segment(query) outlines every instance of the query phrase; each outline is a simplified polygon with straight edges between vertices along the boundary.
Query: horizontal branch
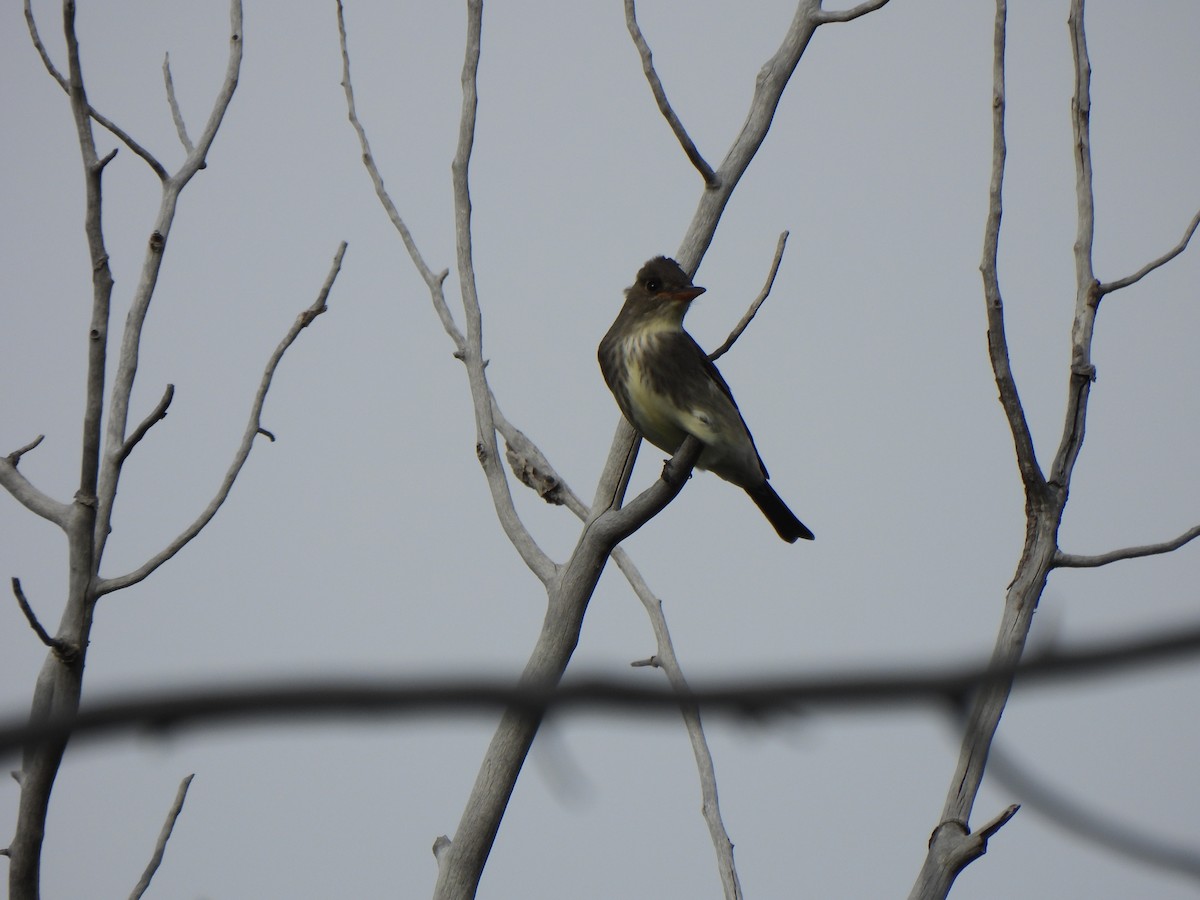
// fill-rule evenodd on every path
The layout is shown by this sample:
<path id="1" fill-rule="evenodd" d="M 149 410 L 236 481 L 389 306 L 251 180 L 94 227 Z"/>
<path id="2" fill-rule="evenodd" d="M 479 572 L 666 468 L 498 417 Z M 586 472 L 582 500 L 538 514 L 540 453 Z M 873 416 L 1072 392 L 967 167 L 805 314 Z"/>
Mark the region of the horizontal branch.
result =
<path id="1" fill-rule="evenodd" d="M 848 22 L 875 11 L 886 5 L 890 0 L 869 0 L 849 9 L 832 11 L 821 10 L 818 20 L 821 23 L 835 23 Z"/>
<path id="2" fill-rule="evenodd" d="M 1159 664 L 1200 654 L 1200 625 L 1136 638 L 1097 642 L 1069 651 L 1057 650 L 1009 669 L 997 669 L 985 663 L 922 669 L 903 668 L 826 672 L 808 676 L 732 680 L 684 691 L 648 686 L 634 686 L 623 680 L 580 680 L 566 685 L 502 684 L 493 679 L 413 680 L 353 679 L 302 679 L 261 682 L 234 688 L 196 687 L 91 701 L 77 715 L 29 722 L 27 711 L 15 711 L 0 720 L 0 755 L 16 753 L 24 744 L 72 734 L 72 741 L 138 729 L 163 729 L 244 722 L 260 725 L 266 719 L 408 715 L 513 710 L 540 717 L 549 710 L 636 712 L 646 714 L 677 713 L 681 704 L 702 708 L 707 713 L 755 717 L 823 707 L 895 709 L 896 704 L 958 703 L 962 697 L 989 683 L 1014 679 L 1026 686 L 1110 673 L 1128 667 Z"/>
<path id="3" fill-rule="evenodd" d="M 1167 553 L 1180 548 L 1200 536 L 1200 524 L 1171 540 L 1159 543 L 1125 548 L 1094 555 L 1067 554 L 1060 551 L 1056 553 L 1053 563 L 1054 567 L 1069 568 L 1086 568 L 1099 567 L 1118 561 Z"/>
<path id="4" fill-rule="evenodd" d="M 1181 241 L 1173 248 L 1161 256 L 1147 264 L 1135 273 L 1129 276 L 1109 282 L 1100 284 L 1097 289 L 1100 296 L 1129 286 L 1139 281 L 1145 276 L 1169 262 L 1179 255 L 1185 250 L 1200 224 L 1200 211 L 1198 211 L 1191 221 Z"/>

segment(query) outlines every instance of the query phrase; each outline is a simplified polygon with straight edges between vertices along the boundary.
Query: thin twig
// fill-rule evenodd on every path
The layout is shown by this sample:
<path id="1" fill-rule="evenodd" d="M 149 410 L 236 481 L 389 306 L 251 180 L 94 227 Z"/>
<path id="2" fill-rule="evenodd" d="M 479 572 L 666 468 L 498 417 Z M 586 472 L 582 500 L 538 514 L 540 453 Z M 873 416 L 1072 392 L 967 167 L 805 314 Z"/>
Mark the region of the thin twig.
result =
<path id="1" fill-rule="evenodd" d="M 18 466 L 20 460 L 24 455 L 37 447 L 45 438 L 45 434 L 39 434 L 35 439 L 14 451 L 8 455 L 8 461 L 14 468 Z"/>
<path id="2" fill-rule="evenodd" d="M 715 766 L 703 727 L 699 705 L 681 702 L 680 710 L 692 748 L 701 787 L 701 809 L 717 859 L 718 871 L 726 900 L 740 900 L 743 896 L 734 858 L 733 846 L 721 814 Z M 690 687 L 677 658 L 661 602 L 652 592 L 626 553 L 619 547 L 613 554 L 614 560 L 633 588 L 650 619 L 657 645 L 653 666 L 663 670 L 672 688 L 680 694 L 690 693 Z"/>
<path id="3" fill-rule="evenodd" d="M 4 457 L 0 457 L 0 484 L 19 502 L 29 510 L 65 529 L 71 511 L 71 507 L 52 498 L 33 485 L 17 467 L 22 457 L 37 447 L 44 439 L 45 435 L 39 435 L 35 439 Z"/>
<path id="4" fill-rule="evenodd" d="M 1097 288 L 1099 295 L 1104 295 L 1129 286 L 1139 281 L 1145 276 L 1169 262 L 1181 254 L 1185 250 L 1200 224 L 1200 211 L 1198 211 L 1191 221 L 1182 238 L 1178 244 L 1166 253 L 1142 267 L 1134 274 L 1109 282 L 1100 284 Z"/>
<path id="5" fill-rule="evenodd" d="M 705 161 L 670 104 L 653 64 L 652 53 L 637 22 L 634 0 L 624 0 L 625 17 L 628 30 L 641 58 L 643 70 L 657 105 L 693 166 L 699 171 L 707 185 L 715 184 L 716 174 L 710 165 Z"/>
<path id="6" fill-rule="evenodd" d="M 766 281 L 762 289 L 743 316 L 726 339 L 716 350 L 709 354 L 709 359 L 714 361 L 726 353 L 741 336 L 769 295 L 774 283 L 783 255 L 789 233 L 785 231 L 780 235 L 771 267 Z"/>
<path id="7" fill-rule="evenodd" d="M 327 277 L 314 303 L 300 313 L 268 361 L 252 404 L 249 420 L 231 464 L 216 494 L 202 513 L 189 526 L 161 551 L 137 569 L 124 575 L 100 580 L 95 588 L 97 597 L 129 586 L 143 580 L 190 542 L 211 520 L 227 498 L 250 453 L 256 436 L 260 433 L 262 409 L 277 367 L 283 356 L 302 331 L 327 309 L 327 300 L 340 269 L 347 246 L 343 241 L 337 250 Z"/>
<path id="8" fill-rule="evenodd" d="M 168 177 L 165 167 L 147 150 L 126 132 L 98 111 L 89 103 L 87 107 L 90 116 L 120 140 L 134 153 L 144 160 L 161 180 L 165 181 Z M 67 80 L 54 65 L 40 37 L 31 8 L 31 0 L 24 0 L 24 11 L 28 29 L 35 48 L 49 73 L 65 92 L 69 93 L 69 85 Z"/>
<path id="9" fill-rule="evenodd" d="M 1054 566 L 1064 568 L 1091 568 L 1103 566 L 1118 561 L 1168 553 L 1180 548 L 1200 536 L 1200 524 L 1173 539 L 1159 543 L 1118 549 L 1101 554 L 1091 555 L 1070 554 L 1059 551 L 1055 556 Z"/>
<path id="10" fill-rule="evenodd" d="M 162 68 L 167 99 L 179 139 L 188 154 L 194 152 L 194 147 L 187 133 L 186 127 L 174 88 L 168 52 L 165 54 Z"/>
<path id="11" fill-rule="evenodd" d="M 124 461 L 153 425 L 166 417 L 168 409 L 172 401 L 174 393 L 174 384 L 168 384 L 162 397 L 157 405 L 143 420 L 125 441 L 120 452 L 120 461 Z"/>
<path id="12" fill-rule="evenodd" d="M 41 624 L 24 594 L 19 578 L 12 576 L 11 583 L 12 589 L 18 603 L 29 624 L 43 644 L 61 656 L 68 649 L 63 642 L 49 635 Z"/>
<path id="13" fill-rule="evenodd" d="M 139 881 L 131 893 L 130 900 L 139 900 L 148 888 L 162 861 L 167 843 L 170 838 L 177 820 L 182 810 L 194 774 L 190 774 L 181 781 L 171 808 L 162 827 L 151 858 Z"/>
<path id="14" fill-rule="evenodd" d="M 869 0 L 849 9 L 837 11 L 827 11 L 822 9 L 819 14 L 821 23 L 835 23 L 848 22 L 875 11 L 886 5 L 890 0 Z"/>

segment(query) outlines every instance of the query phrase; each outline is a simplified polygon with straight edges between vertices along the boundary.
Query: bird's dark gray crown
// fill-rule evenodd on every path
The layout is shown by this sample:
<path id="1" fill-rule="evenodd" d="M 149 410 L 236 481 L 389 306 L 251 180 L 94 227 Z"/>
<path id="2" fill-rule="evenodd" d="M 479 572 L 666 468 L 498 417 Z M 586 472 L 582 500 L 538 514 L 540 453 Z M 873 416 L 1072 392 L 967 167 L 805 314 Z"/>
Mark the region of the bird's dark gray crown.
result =
<path id="1" fill-rule="evenodd" d="M 664 256 L 658 256 L 646 262 L 637 274 L 636 285 L 652 294 L 657 293 L 665 288 L 669 290 L 679 290 L 691 285 L 691 280 L 675 260 Z"/>

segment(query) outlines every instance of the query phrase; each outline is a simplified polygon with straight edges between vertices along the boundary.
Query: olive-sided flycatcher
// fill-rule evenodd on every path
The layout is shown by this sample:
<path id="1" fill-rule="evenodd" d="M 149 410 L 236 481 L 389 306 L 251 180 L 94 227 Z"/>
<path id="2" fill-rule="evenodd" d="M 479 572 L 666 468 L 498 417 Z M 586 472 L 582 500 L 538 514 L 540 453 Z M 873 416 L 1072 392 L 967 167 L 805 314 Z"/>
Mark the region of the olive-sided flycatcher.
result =
<path id="1" fill-rule="evenodd" d="M 708 356 L 683 328 L 683 318 L 691 302 L 706 289 L 697 287 L 674 260 L 660 256 L 647 262 L 638 273 L 635 284 L 625 291 L 626 300 L 615 321 L 599 345 L 598 357 L 602 373 L 623 414 L 647 440 L 672 455 L 689 434 L 704 444 L 696 467 L 710 471 L 745 490 L 784 540 L 813 539 L 813 533 L 799 521 L 768 483 L 768 474 L 726 382 Z"/>

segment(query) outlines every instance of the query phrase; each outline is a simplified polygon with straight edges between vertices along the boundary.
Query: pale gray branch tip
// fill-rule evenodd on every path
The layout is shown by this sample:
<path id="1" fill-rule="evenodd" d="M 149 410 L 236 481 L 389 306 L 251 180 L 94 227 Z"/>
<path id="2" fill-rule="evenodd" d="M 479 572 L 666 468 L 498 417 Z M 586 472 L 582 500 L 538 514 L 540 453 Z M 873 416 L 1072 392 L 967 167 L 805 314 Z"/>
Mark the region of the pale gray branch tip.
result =
<path id="1" fill-rule="evenodd" d="M 189 154 L 193 153 L 194 147 L 187 133 L 186 127 L 178 101 L 174 87 L 168 52 L 164 55 L 163 68 L 163 74 L 166 93 L 169 106 L 179 139 L 185 150 Z"/>
<path id="2" fill-rule="evenodd" d="M 147 890 L 153 877 L 160 865 L 165 851 L 166 846 L 184 804 L 189 787 L 194 778 L 194 774 L 189 774 L 180 783 L 177 793 L 160 833 L 150 861 L 130 896 L 130 900 L 139 900 Z"/>
<path id="3" fill-rule="evenodd" d="M 1100 296 L 1129 286 L 1139 281 L 1144 277 L 1177 257 L 1185 250 L 1200 224 L 1200 210 L 1193 218 L 1179 243 L 1166 253 L 1144 266 L 1134 274 L 1109 282 L 1098 285 L 1097 290 Z"/>
<path id="4" fill-rule="evenodd" d="M 14 468 L 18 466 L 20 460 L 24 455 L 37 447 L 45 438 L 45 434 L 39 434 L 35 439 L 14 451 L 8 455 L 8 461 Z"/>
<path id="5" fill-rule="evenodd" d="M 714 361 L 727 352 L 746 329 L 758 311 L 769 295 L 774 283 L 783 255 L 789 233 L 785 231 L 780 235 L 771 267 L 764 286 L 741 319 L 721 346 L 709 355 L 709 359 Z"/>
<path id="6" fill-rule="evenodd" d="M 1085 555 L 1057 552 L 1054 561 L 1055 567 L 1070 568 L 1090 568 L 1103 566 L 1118 561 L 1168 553 L 1180 548 L 1200 536 L 1200 525 L 1197 525 L 1173 539 L 1155 544 L 1143 545 L 1119 549 L 1096 555 Z"/>
<path id="7" fill-rule="evenodd" d="M 829 11 L 822 9 L 819 15 L 819 23 L 835 23 L 848 22 L 875 11 L 888 4 L 889 0 L 868 0 L 849 9 L 843 10 Z"/>

